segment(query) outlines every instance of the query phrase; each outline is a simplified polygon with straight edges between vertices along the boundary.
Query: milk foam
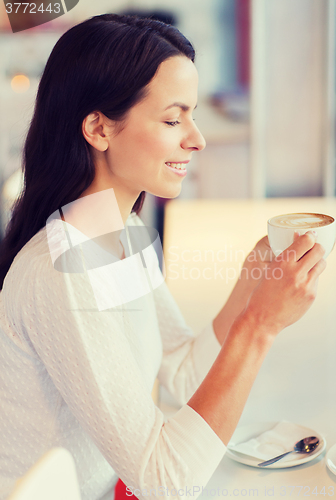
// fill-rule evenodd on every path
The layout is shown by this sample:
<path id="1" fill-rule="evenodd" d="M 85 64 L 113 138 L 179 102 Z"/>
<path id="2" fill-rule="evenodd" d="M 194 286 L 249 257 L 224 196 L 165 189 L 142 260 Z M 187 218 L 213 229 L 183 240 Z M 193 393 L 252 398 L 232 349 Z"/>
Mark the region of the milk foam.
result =
<path id="1" fill-rule="evenodd" d="M 333 218 L 327 215 L 322 214 L 304 213 L 295 213 L 291 214 L 286 214 L 274 217 L 270 220 L 270 224 L 277 227 L 301 229 L 299 228 L 306 229 L 324 226 L 332 223 L 334 220 Z"/>

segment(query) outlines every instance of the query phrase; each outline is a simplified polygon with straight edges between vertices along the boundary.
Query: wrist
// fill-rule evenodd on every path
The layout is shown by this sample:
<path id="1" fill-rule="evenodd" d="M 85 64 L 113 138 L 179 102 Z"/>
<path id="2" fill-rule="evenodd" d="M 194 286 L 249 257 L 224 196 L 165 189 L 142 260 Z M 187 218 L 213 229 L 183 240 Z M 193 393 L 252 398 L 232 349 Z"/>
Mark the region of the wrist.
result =
<path id="1" fill-rule="evenodd" d="M 259 313 L 259 312 L 249 305 L 245 309 L 237 318 L 235 322 L 241 328 L 250 332 L 251 338 L 252 338 L 267 346 L 272 344 L 278 334 L 282 330 L 279 326 L 270 323 L 264 315 Z"/>
<path id="2" fill-rule="evenodd" d="M 248 275 L 253 277 L 255 280 L 258 279 L 258 274 L 259 276 L 259 280 L 261 276 L 264 269 L 267 264 L 267 262 L 262 260 L 255 250 L 253 250 L 253 251 L 249 253 L 245 260 L 243 264 L 243 268 L 244 268 L 248 271 Z"/>

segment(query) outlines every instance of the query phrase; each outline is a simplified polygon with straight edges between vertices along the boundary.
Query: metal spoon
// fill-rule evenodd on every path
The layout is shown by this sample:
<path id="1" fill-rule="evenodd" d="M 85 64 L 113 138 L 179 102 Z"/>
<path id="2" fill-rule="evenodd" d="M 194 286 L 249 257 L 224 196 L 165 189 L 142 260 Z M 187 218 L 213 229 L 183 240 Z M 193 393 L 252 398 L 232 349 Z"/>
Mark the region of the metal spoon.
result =
<path id="1" fill-rule="evenodd" d="M 294 452 L 299 453 L 303 453 L 308 454 L 314 451 L 317 447 L 319 443 L 319 438 L 312 436 L 303 439 L 296 443 L 293 450 L 280 455 L 271 459 L 258 464 L 259 467 L 262 467 L 270 465 L 276 462 L 287 455 Z"/>

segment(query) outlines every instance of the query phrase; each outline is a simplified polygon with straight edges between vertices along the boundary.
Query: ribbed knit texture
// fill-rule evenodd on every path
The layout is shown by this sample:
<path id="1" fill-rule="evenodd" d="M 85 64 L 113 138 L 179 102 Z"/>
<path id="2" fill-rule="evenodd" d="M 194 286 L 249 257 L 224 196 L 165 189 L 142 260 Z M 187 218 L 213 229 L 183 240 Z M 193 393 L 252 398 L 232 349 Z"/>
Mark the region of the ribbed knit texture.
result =
<path id="1" fill-rule="evenodd" d="M 165 283 L 143 297 L 115 308 L 99 311 L 87 273 L 65 273 L 54 269 L 48 245 L 46 228 L 42 228 L 17 255 L 6 277 L 0 301 L 0 500 L 5 500 L 16 482 L 47 450 L 55 446 L 62 446 L 69 450 L 75 459 L 83 500 L 113 499 L 113 489 L 118 477 L 141 498 L 147 498 L 145 493 L 154 488 L 160 496 L 172 495 L 168 491 L 176 490 L 175 498 L 186 497 L 186 488 L 205 486 L 224 454 L 226 447 L 201 416 L 185 404 L 204 378 L 220 350 L 220 346 L 210 324 L 197 338 L 187 326 Z M 156 376 L 183 406 L 168 422 L 150 396 Z M 147 273 L 159 273 L 157 258 L 153 257 Z M 143 225 L 138 216 L 129 216 L 127 226 Z"/>

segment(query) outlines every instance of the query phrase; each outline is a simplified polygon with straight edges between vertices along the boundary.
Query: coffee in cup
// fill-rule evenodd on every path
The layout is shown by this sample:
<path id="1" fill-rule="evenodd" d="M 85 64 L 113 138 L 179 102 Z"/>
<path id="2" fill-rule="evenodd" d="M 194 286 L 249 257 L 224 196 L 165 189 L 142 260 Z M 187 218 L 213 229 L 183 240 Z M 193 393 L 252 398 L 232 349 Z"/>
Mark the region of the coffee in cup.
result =
<path id="1" fill-rule="evenodd" d="M 334 218 L 328 215 L 315 213 L 291 213 L 273 217 L 268 220 L 268 236 L 270 245 L 273 253 L 277 256 L 292 244 L 294 240 L 295 231 L 301 235 L 311 230 L 317 232 L 317 242 L 321 244 L 325 250 L 324 258 L 326 258 L 334 247 L 336 236 L 336 223 Z"/>

